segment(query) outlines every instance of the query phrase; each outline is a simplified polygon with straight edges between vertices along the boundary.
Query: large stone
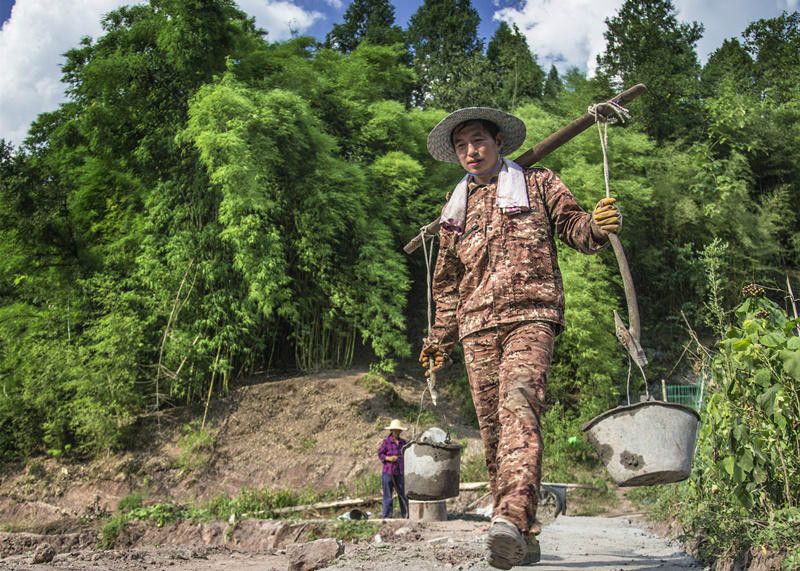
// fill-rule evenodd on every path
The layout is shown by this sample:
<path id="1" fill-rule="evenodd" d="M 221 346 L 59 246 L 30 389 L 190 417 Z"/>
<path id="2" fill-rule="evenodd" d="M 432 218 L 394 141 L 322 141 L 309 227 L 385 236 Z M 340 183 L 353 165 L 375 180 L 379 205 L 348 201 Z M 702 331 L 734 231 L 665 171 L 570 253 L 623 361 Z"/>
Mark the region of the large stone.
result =
<path id="1" fill-rule="evenodd" d="M 334 560 L 344 554 L 344 543 L 338 540 L 331 538 L 326 538 L 303 544 L 297 544 L 289 546 L 287 550 L 287 554 L 289 561 L 288 571 L 312 571 L 326 567 Z"/>
<path id="2" fill-rule="evenodd" d="M 39 543 L 36 547 L 33 553 L 31 561 L 33 564 L 50 563 L 56 555 L 55 549 L 48 543 Z"/>

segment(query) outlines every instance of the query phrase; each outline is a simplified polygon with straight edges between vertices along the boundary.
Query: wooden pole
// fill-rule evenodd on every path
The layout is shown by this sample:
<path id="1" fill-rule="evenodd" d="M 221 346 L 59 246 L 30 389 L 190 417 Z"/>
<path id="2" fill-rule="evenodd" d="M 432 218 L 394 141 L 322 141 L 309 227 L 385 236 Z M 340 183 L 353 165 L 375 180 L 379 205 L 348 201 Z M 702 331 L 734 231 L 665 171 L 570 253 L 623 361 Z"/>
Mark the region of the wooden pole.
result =
<path id="1" fill-rule="evenodd" d="M 594 115 L 587 113 L 569 124 L 548 136 L 518 157 L 513 160 L 523 168 L 529 167 L 587 129 L 596 122 Z M 637 84 L 612 98 L 606 103 L 613 103 L 619 105 L 623 105 L 644 93 L 646 89 L 645 84 Z M 404 250 L 407 254 L 411 254 L 421 246 L 423 237 L 419 234 L 404 246 Z M 439 218 L 421 228 L 426 237 L 433 237 L 439 230 Z M 599 106 L 598 112 L 602 112 L 602 106 Z"/>

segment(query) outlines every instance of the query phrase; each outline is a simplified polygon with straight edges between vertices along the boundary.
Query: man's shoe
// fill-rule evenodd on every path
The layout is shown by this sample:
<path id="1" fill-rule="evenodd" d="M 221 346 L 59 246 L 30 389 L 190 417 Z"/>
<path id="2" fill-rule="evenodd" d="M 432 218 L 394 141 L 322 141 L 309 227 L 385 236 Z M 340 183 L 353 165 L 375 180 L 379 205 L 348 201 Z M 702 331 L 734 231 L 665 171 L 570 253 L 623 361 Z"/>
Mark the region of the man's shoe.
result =
<path id="1" fill-rule="evenodd" d="M 517 527 L 504 521 L 495 521 L 492 525 L 488 537 L 488 547 L 489 551 L 488 562 L 490 566 L 500 569 L 507 570 L 518 564 L 526 557 L 527 549 L 527 544 L 525 539 Z"/>
<path id="2" fill-rule="evenodd" d="M 538 540 L 534 537 L 529 537 L 527 541 L 527 551 L 525 557 L 516 565 L 521 566 L 527 566 L 535 564 L 539 562 L 541 558 L 540 546 Z"/>

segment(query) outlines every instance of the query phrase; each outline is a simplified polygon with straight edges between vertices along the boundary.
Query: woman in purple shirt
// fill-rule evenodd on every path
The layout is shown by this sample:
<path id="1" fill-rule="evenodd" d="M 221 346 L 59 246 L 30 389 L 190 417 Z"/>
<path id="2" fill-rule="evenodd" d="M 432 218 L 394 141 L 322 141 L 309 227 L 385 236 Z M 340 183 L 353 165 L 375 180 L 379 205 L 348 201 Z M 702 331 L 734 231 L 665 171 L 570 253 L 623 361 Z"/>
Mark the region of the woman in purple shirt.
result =
<path id="1" fill-rule="evenodd" d="M 404 470 L 402 448 L 406 445 L 406 441 L 400 437 L 400 433 L 405 430 L 399 419 L 393 419 L 388 427 L 384 427 L 391 432 L 381 443 L 378 453 L 378 457 L 383 462 L 382 475 L 382 487 L 383 499 L 382 518 L 392 518 L 393 509 L 392 502 L 394 489 L 397 494 L 402 518 L 406 518 L 408 513 L 407 506 L 407 500 L 404 489 Z"/>

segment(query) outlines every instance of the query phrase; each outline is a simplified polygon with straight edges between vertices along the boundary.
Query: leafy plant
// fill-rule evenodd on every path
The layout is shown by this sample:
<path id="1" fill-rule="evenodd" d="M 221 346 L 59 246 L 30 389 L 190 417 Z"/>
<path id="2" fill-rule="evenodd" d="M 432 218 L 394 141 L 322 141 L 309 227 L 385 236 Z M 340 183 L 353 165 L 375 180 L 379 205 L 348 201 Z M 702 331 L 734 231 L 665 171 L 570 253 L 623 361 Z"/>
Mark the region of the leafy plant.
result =
<path id="1" fill-rule="evenodd" d="M 201 427 L 199 420 L 194 420 L 183 427 L 182 434 L 177 443 L 180 452 L 176 460 L 178 467 L 185 472 L 191 472 L 199 469 L 205 466 L 209 463 L 212 454 L 215 436 L 214 432 L 210 429 Z"/>

